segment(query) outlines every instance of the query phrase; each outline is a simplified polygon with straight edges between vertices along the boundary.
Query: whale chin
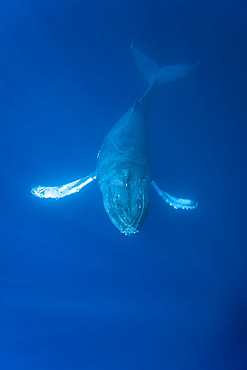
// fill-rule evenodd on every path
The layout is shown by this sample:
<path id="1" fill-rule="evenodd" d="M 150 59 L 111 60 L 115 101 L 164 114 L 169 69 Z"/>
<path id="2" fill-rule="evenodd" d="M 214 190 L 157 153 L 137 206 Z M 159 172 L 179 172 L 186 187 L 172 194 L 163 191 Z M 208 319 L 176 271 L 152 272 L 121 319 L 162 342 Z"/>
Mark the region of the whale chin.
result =
<path id="1" fill-rule="evenodd" d="M 143 221 L 143 212 L 140 208 L 140 212 L 136 219 L 131 220 L 129 216 L 130 215 L 123 215 L 122 213 L 118 214 L 115 209 L 112 209 L 112 212 L 107 212 L 109 217 L 114 225 L 119 229 L 120 233 L 129 236 L 139 233 L 139 229 Z"/>
<path id="2" fill-rule="evenodd" d="M 149 200 L 148 187 L 149 182 L 146 178 L 141 179 L 134 171 L 124 170 L 120 170 L 115 173 L 110 182 L 107 181 L 99 184 L 103 197 L 104 207 L 111 221 L 119 230 L 122 234 L 129 235 L 133 235 L 139 232 L 139 230 L 147 214 Z"/>
<path id="3" fill-rule="evenodd" d="M 138 229 L 131 227 L 129 228 L 128 228 L 122 231 L 120 230 L 121 233 L 127 236 L 131 236 L 138 233 L 139 231 Z"/>
<path id="4" fill-rule="evenodd" d="M 113 224 L 118 228 L 120 232 L 126 235 L 133 235 L 139 232 L 139 228 L 140 228 L 146 216 L 148 204 L 148 193 L 146 190 L 145 182 L 141 181 L 124 187 L 121 186 L 121 193 L 117 186 L 113 186 L 110 183 L 108 189 L 107 197 L 104 198 L 104 205 L 107 213 Z"/>

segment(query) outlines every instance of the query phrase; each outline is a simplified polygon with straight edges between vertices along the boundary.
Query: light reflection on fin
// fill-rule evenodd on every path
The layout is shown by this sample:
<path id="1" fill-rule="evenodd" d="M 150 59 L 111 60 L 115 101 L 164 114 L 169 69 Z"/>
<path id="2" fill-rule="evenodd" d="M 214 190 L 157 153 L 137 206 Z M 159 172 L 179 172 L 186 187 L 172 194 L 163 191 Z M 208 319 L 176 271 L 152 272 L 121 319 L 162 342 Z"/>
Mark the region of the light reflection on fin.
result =
<path id="1" fill-rule="evenodd" d="M 47 187 L 41 186 L 35 187 L 31 189 L 31 193 L 36 196 L 40 198 L 53 198 L 58 199 L 72 194 L 80 191 L 84 186 L 93 181 L 97 177 L 93 175 L 95 174 L 90 174 L 89 176 L 82 178 L 67 184 L 61 186 Z"/>
<path id="2" fill-rule="evenodd" d="M 164 201 L 174 208 L 177 209 L 183 209 L 188 210 L 195 209 L 198 205 L 198 203 L 188 199 L 177 198 L 167 193 L 158 187 L 156 183 L 153 181 L 152 180 L 151 184 Z"/>

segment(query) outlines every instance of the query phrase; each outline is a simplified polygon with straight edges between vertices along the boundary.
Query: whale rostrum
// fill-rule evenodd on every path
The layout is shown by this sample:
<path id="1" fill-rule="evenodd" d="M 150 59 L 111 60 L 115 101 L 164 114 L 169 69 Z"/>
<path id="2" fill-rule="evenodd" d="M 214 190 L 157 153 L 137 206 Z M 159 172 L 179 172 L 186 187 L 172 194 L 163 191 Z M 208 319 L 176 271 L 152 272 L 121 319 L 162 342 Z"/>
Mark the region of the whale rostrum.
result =
<path id="1" fill-rule="evenodd" d="M 153 92 L 159 87 L 186 77 L 198 66 L 199 62 L 191 65 L 184 64 L 170 65 L 159 68 L 155 62 L 131 44 L 131 49 L 134 59 L 138 67 L 148 82 L 148 89 L 141 98 L 137 99 L 131 108 L 119 119 L 106 136 L 97 157 L 97 163 L 95 171 L 85 177 L 61 186 L 40 186 L 32 188 L 31 193 L 40 198 L 53 198 L 58 199 L 80 191 L 85 186 L 91 182 L 96 181 L 102 193 L 104 206 L 107 213 L 113 224 L 125 235 L 132 235 L 138 232 L 148 212 L 149 198 L 149 185 L 151 184 L 161 198 L 168 204 L 176 209 L 181 209 L 188 210 L 197 208 L 197 203 L 188 199 L 177 198 L 160 189 L 151 176 L 147 152 L 147 115 L 151 97 Z"/>

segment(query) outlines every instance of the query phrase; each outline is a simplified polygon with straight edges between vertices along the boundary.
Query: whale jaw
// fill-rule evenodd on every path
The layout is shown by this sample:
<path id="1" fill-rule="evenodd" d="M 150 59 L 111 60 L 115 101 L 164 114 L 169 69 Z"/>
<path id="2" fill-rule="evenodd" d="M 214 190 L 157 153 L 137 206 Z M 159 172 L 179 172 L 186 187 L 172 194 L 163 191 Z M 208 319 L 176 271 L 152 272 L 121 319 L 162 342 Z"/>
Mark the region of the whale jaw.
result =
<path id="1" fill-rule="evenodd" d="M 111 221 L 119 230 L 122 233 L 129 236 L 138 233 L 147 213 L 149 200 L 148 190 L 147 186 L 149 182 L 146 178 L 142 179 L 133 171 L 125 169 L 117 171 L 111 178 L 110 182 L 99 183 L 99 186 L 102 192 L 104 207 Z"/>

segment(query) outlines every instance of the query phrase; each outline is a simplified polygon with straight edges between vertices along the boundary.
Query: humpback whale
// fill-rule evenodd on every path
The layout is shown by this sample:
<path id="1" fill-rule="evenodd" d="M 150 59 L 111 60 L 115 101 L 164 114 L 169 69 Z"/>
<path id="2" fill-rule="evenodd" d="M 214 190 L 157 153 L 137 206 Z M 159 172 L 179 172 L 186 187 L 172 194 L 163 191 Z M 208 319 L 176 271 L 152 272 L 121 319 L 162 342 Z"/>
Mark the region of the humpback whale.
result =
<path id="1" fill-rule="evenodd" d="M 58 199 L 80 191 L 86 185 L 93 181 L 97 182 L 103 197 L 104 208 L 113 224 L 125 235 L 132 235 L 138 232 L 147 214 L 149 201 L 149 184 L 151 184 L 161 198 L 168 204 L 176 209 L 181 209 L 188 210 L 197 208 L 197 203 L 189 199 L 177 198 L 160 189 L 156 183 L 152 178 L 149 167 L 147 152 L 147 135 L 146 130 L 147 122 L 147 114 L 151 96 L 158 87 L 162 86 L 186 77 L 196 68 L 198 62 L 192 65 L 184 64 L 169 65 L 159 68 L 157 64 L 132 44 L 131 49 L 134 59 L 138 67 L 148 82 L 148 86 L 147 90 L 117 122 L 105 137 L 97 157 L 97 163 L 95 171 L 85 177 L 61 186 L 39 186 L 31 189 L 31 193 L 40 198 L 53 198 Z"/>

